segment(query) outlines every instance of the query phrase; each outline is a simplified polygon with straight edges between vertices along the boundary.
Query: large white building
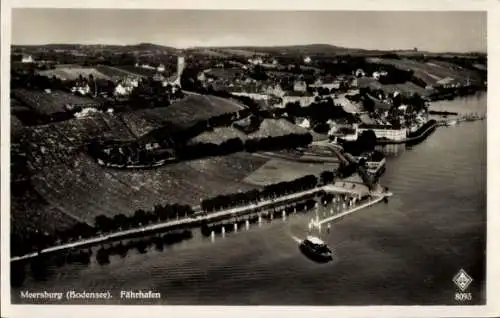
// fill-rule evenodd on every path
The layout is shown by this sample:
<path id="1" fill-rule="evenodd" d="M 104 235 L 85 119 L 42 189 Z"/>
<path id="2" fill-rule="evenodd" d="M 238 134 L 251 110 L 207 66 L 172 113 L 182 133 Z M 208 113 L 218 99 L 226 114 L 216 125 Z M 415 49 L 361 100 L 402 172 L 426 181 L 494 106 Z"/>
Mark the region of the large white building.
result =
<path id="1" fill-rule="evenodd" d="M 284 107 L 289 103 L 293 103 L 298 102 L 302 108 L 308 106 L 314 102 L 314 100 L 315 96 L 311 94 L 306 93 L 298 94 L 293 92 L 291 93 L 287 93 L 281 97 L 282 99 L 282 105 L 280 106 Z"/>
<path id="2" fill-rule="evenodd" d="M 399 141 L 403 140 L 407 138 L 407 129 L 401 128 L 403 129 L 394 129 L 389 126 L 379 125 L 370 125 L 362 124 L 357 127 L 358 133 L 360 134 L 365 131 L 372 130 L 375 134 L 377 138 L 384 138 L 389 139 L 395 141 Z"/>
<path id="3" fill-rule="evenodd" d="M 33 63 L 34 61 L 34 60 L 31 55 L 23 55 L 21 61 L 23 63 Z"/>

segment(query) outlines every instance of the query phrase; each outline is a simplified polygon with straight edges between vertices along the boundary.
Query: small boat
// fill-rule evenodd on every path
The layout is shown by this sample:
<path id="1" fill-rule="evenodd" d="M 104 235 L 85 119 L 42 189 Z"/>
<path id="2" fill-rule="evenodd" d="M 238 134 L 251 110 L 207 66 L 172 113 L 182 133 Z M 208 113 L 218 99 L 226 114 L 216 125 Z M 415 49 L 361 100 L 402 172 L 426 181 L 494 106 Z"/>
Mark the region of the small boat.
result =
<path id="1" fill-rule="evenodd" d="M 333 260 L 333 253 L 326 244 L 326 243 L 317 237 L 313 236 L 308 236 L 300 243 L 299 247 L 302 253 L 311 259 L 320 262 L 328 262 Z"/>
<path id="2" fill-rule="evenodd" d="M 457 121 L 455 120 L 450 120 L 452 121 L 447 121 L 446 125 L 449 126 L 453 126 L 457 124 Z"/>

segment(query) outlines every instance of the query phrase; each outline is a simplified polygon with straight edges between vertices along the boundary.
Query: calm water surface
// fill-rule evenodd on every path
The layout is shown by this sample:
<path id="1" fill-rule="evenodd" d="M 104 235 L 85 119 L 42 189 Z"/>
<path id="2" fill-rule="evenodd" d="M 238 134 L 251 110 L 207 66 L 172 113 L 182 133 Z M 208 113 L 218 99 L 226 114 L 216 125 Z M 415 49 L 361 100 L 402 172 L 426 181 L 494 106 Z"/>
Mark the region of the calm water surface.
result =
<path id="1" fill-rule="evenodd" d="M 333 223 L 330 232 L 321 234 L 338 255 L 335 261 L 327 264 L 315 264 L 301 255 L 294 237 L 304 237 L 309 216 L 293 216 L 286 221 L 276 220 L 259 228 L 256 224 L 248 231 L 242 230 L 225 238 L 217 237 L 214 243 L 195 232 L 195 238 L 160 252 L 152 250 L 143 256 L 131 251 L 126 258 L 112 257 L 110 265 L 102 266 L 93 263 L 89 266 L 68 265 L 54 270 L 46 281 L 35 281 L 28 276 L 22 288 L 12 290 L 13 302 L 19 302 L 19 290 L 42 291 L 65 291 L 69 290 L 110 291 L 116 296 L 110 303 L 119 303 L 119 290 L 149 290 L 161 292 L 162 299 L 148 301 L 155 304 L 216 305 L 353 305 L 457 304 L 453 295 L 457 290 L 452 281 L 453 276 L 463 267 L 474 279 L 470 287 L 474 304 L 484 303 L 486 204 L 486 121 L 461 124 L 454 127 L 440 128 L 424 142 L 411 148 L 389 146 L 385 148 L 388 155 L 387 170 L 381 182 L 395 194 L 388 204 L 379 204 L 346 217 Z M 437 103 L 432 108 L 463 112 L 486 112 L 486 95 L 464 99 Z"/>

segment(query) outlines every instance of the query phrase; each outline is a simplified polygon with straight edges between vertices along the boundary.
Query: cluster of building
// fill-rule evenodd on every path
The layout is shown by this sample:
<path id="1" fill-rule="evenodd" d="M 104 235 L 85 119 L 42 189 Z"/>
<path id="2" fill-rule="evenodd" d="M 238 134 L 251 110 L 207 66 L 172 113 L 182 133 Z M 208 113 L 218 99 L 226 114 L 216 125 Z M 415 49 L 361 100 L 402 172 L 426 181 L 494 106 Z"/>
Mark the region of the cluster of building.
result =
<path id="1" fill-rule="evenodd" d="M 259 81 L 245 75 L 237 69 L 228 69 L 224 70 L 227 76 L 219 76 L 220 71 L 215 69 L 207 69 L 199 74 L 198 79 L 205 87 L 209 86 L 217 90 L 223 90 L 232 93 L 233 95 L 246 96 L 256 100 L 265 102 L 269 107 L 284 107 L 290 103 L 297 103 L 304 107 L 309 105 L 314 102 L 317 96 L 328 96 L 335 97 L 342 88 L 350 88 L 358 86 L 355 76 L 341 76 L 337 77 L 329 76 L 315 76 L 315 82 L 308 84 L 302 76 L 297 76 L 291 81 L 277 72 L 277 76 L 271 76 L 266 80 Z M 258 58 L 256 63 L 255 59 L 251 59 L 252 63 L 260 64 L 261 58 Z M 288 81 L 287 86 L 283 81 Z"/>
<path id="2" fill-rule="evenodd" d="M 183 57 L 178 57 L 178 73 L 168 77 L 162 74 L 165 70 L 165 66 L 161 65 L 154 67 L 145 64 L 137 65 L 137 67 L 156 70 L 156 74 L 152 78 L 153 81 L 161 83 L 161 86 L 170 89 L 170 93 L 174 93 L 180 89 L 180 76 L 184 68 L 185 63 Z M 123 76 L 115 80 L 112 95 L 115 97 L 123 98 L 129 96 L 146 78 L 145 76 L 135 75 L 128 74 L 130 75 Z M 94 82 L 93 84 L 87 77 L 76 81 L 71 89 L 71 93 L 82 95 L 88 95 L 92 93 L 91 85 L 98 85 Z"/>

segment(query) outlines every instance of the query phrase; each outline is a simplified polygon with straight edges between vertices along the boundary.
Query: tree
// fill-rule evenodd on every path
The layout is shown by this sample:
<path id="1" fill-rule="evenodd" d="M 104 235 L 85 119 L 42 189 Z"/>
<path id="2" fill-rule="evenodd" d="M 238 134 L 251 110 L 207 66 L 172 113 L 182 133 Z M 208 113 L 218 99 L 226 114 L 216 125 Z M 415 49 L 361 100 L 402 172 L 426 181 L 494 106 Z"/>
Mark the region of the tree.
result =
<path id="1" fill-rule="evenodd" d="M 375 147 L 377 139 L 375 132 L 372 130 L 366 130 L 361 133 L 357 141 L 360 149 L 363 151 L 373 151 Z"/>
<path id="2" fill-rule="evenodd" d="M 334 178 L 334 173 L 331 171 L 325 171 L 321 173 L 320 177 L 321 183 L 326 184 L 333 182 Z"/>

